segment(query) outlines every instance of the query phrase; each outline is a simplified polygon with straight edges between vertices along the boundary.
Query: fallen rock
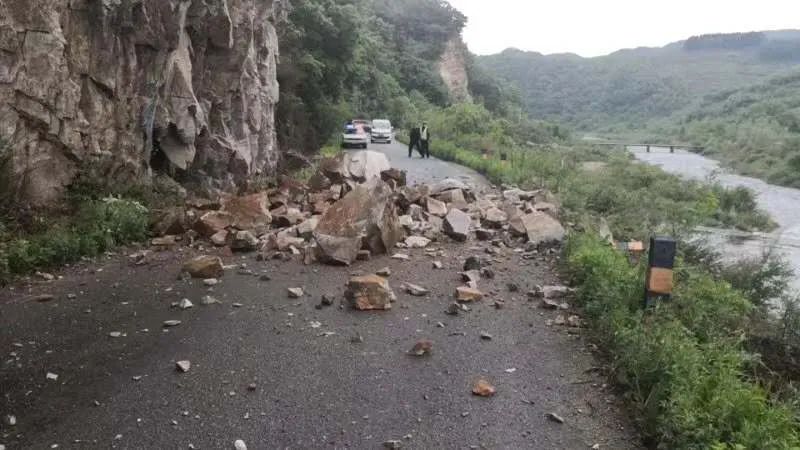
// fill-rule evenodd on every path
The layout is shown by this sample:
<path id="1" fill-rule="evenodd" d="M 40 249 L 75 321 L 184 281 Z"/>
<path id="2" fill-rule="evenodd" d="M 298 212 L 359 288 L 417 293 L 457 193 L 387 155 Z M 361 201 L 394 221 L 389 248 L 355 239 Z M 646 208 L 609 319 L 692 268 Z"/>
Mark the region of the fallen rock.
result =
<path id="1" fill-rule="evenodd" d="M 493 396 L 496 392 L 495 387 L 491 385 L 488 381 L 481 379 L 473 385 L 472 394 L 483 397 L 488 397 Z"/>
<path id="2" fill-rule="evenodd" d="M 217 304 L 221 303 L 219 300 L 214 297 L 207 295 L 208 296 L 204 296 L 201 300 L 201 304 L 205 306 L 211 305 L 213 304 Z"/>
<path id="3" fill-rule="evenodd" d="M 235 450 L 247 450 L 247 447 L 244 441 L 242 440 L 236 440 L 234 443 Z"/>
<path id="4" fill-rule="evenodd" d="M 176 362 L 176 369 L 181 372 L 185 373 L 189 371 L 191 367 L 191 362 L 187 360 L 183 360 L 181 361 Z"/>
<path id="5" fill-rule="evenodd" d="M 313 233 L 316 229 L 319 223 L 319 216 L 314 216 L 298 224 L 296 229 L 298 236 L 304 239 L 310 239 L 313 237 Z"/>
<path id="6" fill-rule="evenodd" d="M 434 269 L 442 269 L 443 267 L 443 265 L 441 261 L 433 261 L 432 265 Z"/>
<path id="7" fill-rule="evenodd" d="M 483 298 L 483 293 L 480 291 L 478 289 L 466 286 L 456 288 L 456 297 L 459 302 L 469 302 L 478 301 Z"/>
<path id="8" fill-rule="evenodd" d="M 177 326 L 181 325 L 182 322 L 179 320 L 168 320 L 163 322 L 163 326 L 166 328 L 176 327 Z"/>
<path id="9" fill-rule="evenodd" d="M 564 424 L 565 423 L 565 419 L 559 415 L 551 412 L 552 413 L 547 413 L 546 416 L 548 419 L 552 421 L 560 424 Z"/>
<path id="10" fill-rule="evenodd" d="M 529 242 L 535 245 L 551 244 L 563 242 L 566 232 L 562 225 L 555 219 L 548 215 L 540 212 L 535 212 L 528 214 L 522 215 L 511 220 L 509 223 L 511 231 L 517 235 L 526 236 Z"/>
<path id="11" fill-rule="evenodd" d="M 371 258 L 371 251 L 367 250 L 359 250 L 357 254 L 357 260 L 362 261 L 369 261 Z"/>
<path id="12" fill-rule="evenodd" d="M 383 447 L 387 449 L 395 450 L 403 448 L 402 447 L 402 442 L 398 440 L 387 440 L 382 443 Z"/>
<path id="13" fill-rule="evenodd" d="M 408 261 L 410 258 L 411 257 L 407 254 L 401 253 L 398 253 L 394 254 L 390 257 L 393 259 L 404 261 Z"/>
<path id="14" fill-rule="evenodd" d="M 462 211 L 457 209 L 451 209 L 449 213 L 446 216 L 443 223 L 443 230 L 445 233 L 456 241 L 463 242 L 468 240 L 471 222 L 471 217 Z"/>
<path id="15" fill-rule="evenodd" d="M 427 295 L 431 292 L 430 291 L 420 286 L 410 283 L 404 283 L 402 287 L 409 294 L 413 296 L 419 296 L 419 297 Z"/>
<path id="16" fill-rule="evenodd" d="M 395 188 L 402 187 L 407 185 L 407 172 L 395 168 L 391 168 L 381 172 L 380 177 L 381 175 L 382 180 L 388 183 L 394 183 Z"/>
<path id="17" fill-rule="evenodd" d="M 256 250 L 259 244 L 259 240 L 252 232 L 248 231 L 237 231 L 235 234 L 230 246 L 232 251 L 239 251 L 243 252 L 252 251 Z"/>
<path id="18" fill-rule="evenodd" d="M 229 233 L 227 230 L 221 230 L 210 237 L 211 242 L 217 247 L 221 247 L 226 246 Z"/>
<path id="19" fill-rule="evenodd" d="M 425 237 L 419 236 L 411 236 L 405 239 L 405 243 L 408 248 L 425 248 L 430 244 L 431 240 Z"/>
<path id="20" fill-rule="evenodd" d="M 432 349 L 433 343 L 428 340 L 421 340 L 415 344 L 410 353 L 415 356 L 422 356 L 430 353 Z"/>
<path id="21" fill-rule="evenodd" d="M 385 267 L 381 269 L 380 269 L 377 271 L 376 272 L 377 275 L 387 278 L 391 276 L 391 270 L 389 267 Z"/>
<path id="22" fill-rule="evenodd" d="M 209 278 L 221 278 L 224 274 L 224 269 L 222 261 L 219 257 L 204 255 L 195 258 L 184 264 L 183 271 L 189 273 L 194 278 L 208 279 Z"/>
<path id="23" fill-rule="evenodd" d="M 265 229 L 272 223 L 272 217 L 269 211 L 270 201 L 266 192 L 262 192 L 244 196 L 225 196 L 221 199 L 222 207 L 221 212 L 226 213 L 230 220 L 230 226 L 240 230 L 248 230 Z"/>
<path id="24" fill-rule="evenodd" d="M 288 294 L 290 298 L 294 298 L 295 299 L 300 298 L 304 295 L 304 291 L 303 289 L 298 287 L 299 288 L 288 288 Z"/>
<path id="25" fill-rule="evenodd" d="M 465 198 L 463 191 L 460 189 L 454 189 L 446 191 L 439 194 L 435 195 L 435 198 L 440 201 L 444 202 L 452 209 L 464 209 L 468 207 L 468 204 Z"/>
<path id="26" fill-rule="evenodd" d="M 496 234 L 496 232 L 492 230 L 482 229 L 484 228 L 479 228 L 474 231 L 478 240 L 485 241 L 489 241 L 495 238 Z"/>
<path id="27" fill-rule="evenodd" d="M 462 269 L 466 272 L 474 270 L 481 271 L 479 270 L 483 267 L 483 263 L 479 257 L 475 256 L 469 256 L 466 260 Z"/>
<path id="28" fill-rule="evenodd" d="M 427 197 L 425 200 L 426 211 L 430 214 L 434 216 L 441 217 L 445 217 L 448 212 L 447 207 L 445 203 L 431 197 Z"/>
<path id="29" fill-rule="evenodd" d="M 347 171 L 352 179 L 358 182 L 365 182 L 376 178 L 380 179 L 383 172 L 393 170 L 386 155 L 380 152 L 365 150 L 366 151 L 350 152 L 343 153 L 342 162 Z"/>
<path id="30" fill-rule="evenodd" d="M 157 247 L 171 247 L 177 245 L 177 236 L 171 235 L 167 235 L 161 237 L 153 238 L 150 242 L 152 246 Z"/>
<path id="31" fill-rule="evenodd" d="M 348 265 L 355 261 L 360 249 L 368 249 L 374 254 L 386 254 L 402 237 L 403 231 L 399 223 L 395 205 L 391 200 L 392 192 L 388 185 L 379 179 L 375 179 L 367 183 L 358 185 L 344 197 L 331 206 L 320 219 L 313 234 L 319 249 L 319 259 L 324 262 L 338 263 Z"/>
<path id="32" fill-rule="evenodd" d="M 180 301 L 179 305 L 178 305 L 180 309 L 184 310 L 192 308 L 194 306 L 190 300 L 185 298 Z"/>
<path id="33" fill-rule="evenodd" d="M 480 334 L 480 338 L 483 340 L 492 340 L 493 338 L 493 336 L 487 332 L 485 331 L 481 331 Z"/>
<path id="34" fill-rule="evenodd" d="M 358 310 L 387 310 L 391 309 L 391 303 L 396 300 L 396 296 L 390 287 L 386 279 L 377 275 L 368 275 L 364 276 L 353 277 L 349 280 L 345 296 L 350 302 L 353 307 Z"/>
<path id="35" fill-rule="evenodd" d="M 497 207 L 491 207 L 481 213 L 484 225 L 492 228 L 499 228 L 503 226 L 508 220 L 508 215 Z"/>
<path id="36" fill-rule="evenodd" d="M 229 213 L 221 211 L 209 211 L 202 215 L 195 224 L 195 229 L 202 237 L 210 237 L 219 232 L 233 225 L 234 219 Z"/>

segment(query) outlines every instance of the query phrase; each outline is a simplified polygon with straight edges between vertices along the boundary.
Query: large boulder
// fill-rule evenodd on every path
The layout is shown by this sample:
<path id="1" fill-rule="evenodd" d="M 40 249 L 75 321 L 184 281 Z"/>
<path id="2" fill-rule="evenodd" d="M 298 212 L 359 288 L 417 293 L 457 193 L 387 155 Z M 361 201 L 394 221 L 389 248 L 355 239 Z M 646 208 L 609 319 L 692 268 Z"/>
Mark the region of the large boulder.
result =
<path id="1" fill-rule="evenodd" d="M 541 212 L 535 212 L 519 216 L 511 220 L 510 225 L 510 229 L 516 234 L 526 236 L 530 242 L 536 245 L 559 243 L 563 241 L 566 232 L 562 225 L 557 220 L 546 214 Z"/>
<path id="2" fill-rule="evenodd" d="M 234 221 L 233 217 L 229 213 L 221 211 L 209 211 L 202 215 L 195 224 L 195 229 L 202 237 L 210 237 L 226 229 L 232 225 Z"/>
<path id="3" fill-rule="evenodd" d="M 370 250 L 373 255 L 387 253 L 404 236 L 392 198 L 392 189 L 379 178 L 373 178 L 367 183 L 356 185 L 353 190 L 331 206 L 321 217 L 313 234 L 318 247 L 319 259 L 324 262 L 345 264 L 349 265 L 357 259 L 358 253 L 362 248 Z"/>

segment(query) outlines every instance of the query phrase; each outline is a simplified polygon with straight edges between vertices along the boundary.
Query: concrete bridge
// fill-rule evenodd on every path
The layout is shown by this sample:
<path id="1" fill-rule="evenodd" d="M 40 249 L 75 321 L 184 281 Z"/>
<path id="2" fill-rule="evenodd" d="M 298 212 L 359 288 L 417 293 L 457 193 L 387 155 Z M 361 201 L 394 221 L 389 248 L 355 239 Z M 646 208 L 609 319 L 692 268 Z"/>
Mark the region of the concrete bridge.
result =
<path id="1" fill-rule="evenodd" d="M 630 147 L 644 147 L 649 154 L 653 148 L 665 148 L 669 149 L 670 153 L 674 153 L 676 149 L 682 149 L 694 152 L 703 152 L 706 147 L 681 144 L 656 144 L 636 143 L 614 142 L 598 142 L 586 141 L 593 145 L 611 147 L 620 147 L 624 150 Z"/>

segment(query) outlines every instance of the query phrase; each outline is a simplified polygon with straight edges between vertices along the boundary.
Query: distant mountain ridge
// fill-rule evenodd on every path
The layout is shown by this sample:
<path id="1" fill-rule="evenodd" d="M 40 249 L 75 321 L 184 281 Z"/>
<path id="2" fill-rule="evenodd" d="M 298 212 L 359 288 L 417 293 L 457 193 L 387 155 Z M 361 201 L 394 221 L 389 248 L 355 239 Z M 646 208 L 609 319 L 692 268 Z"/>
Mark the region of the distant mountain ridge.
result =
<path id="1" fill-rule="evenodd" d="M 615 131 L 624 131 L 637 128 L 651 120 L 665 117 L 690 108 L 706 96 L 729 90 L 744 88 L 790 72 L 800 61 L 800 30 L 773 30 L 743 33 L 711 34 L 692 37 L 660 47 L 624 49 L 605 56 L 585 58 L 572 54 L 543 55 L 539 53 L 508 49 L 498 54 L 477 57 L 476 62 L 485 69 L 519 86 L 527 111 L 537 118 L 560 121 L 581 129 Z"/>

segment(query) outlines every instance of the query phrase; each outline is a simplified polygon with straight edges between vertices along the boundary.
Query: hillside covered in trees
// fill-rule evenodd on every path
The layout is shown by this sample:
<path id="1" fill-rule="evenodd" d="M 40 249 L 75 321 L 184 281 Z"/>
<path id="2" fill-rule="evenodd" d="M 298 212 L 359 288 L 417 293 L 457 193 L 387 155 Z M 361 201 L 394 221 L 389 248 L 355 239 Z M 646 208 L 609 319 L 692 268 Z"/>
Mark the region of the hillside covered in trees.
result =
<path id="1" fill-rule="evenodd" d="M 281 59 L 278 72 L 281 92 L 277 121 L 279 139 L 284 147 L 313 150 L 330 138 L 346 119 L 353 117 L 389 117 L 398 127 L 419 120 L 423 110 L 433 107 L 448 107 L 451 103 L 449 93 L 438 71 L 438 62 L 448 42 L 459 37 L 467 19 L 446 2 L 439 0 L 309 0 L 295 5 L 280 33 Z M 469 62 L 470 88 L 472 96 L 480 102 L 484 99 L 487 109 L 504 114 L 519 108 L 518 98 L 507 85 Z"/>
<path id="2" fill-rule="evenodd" d="M 775 31 L 765 32 L 698 36 L 660 48 L 642 48 L 622 50 L 603 57 L 585 58 L 570 54 L 547 55 L 510 49 L 499 54 L 477 58 L 481 67 L 517 85 L 522 93 L 526 110 L 535 117 L 562 122 L 583 130 L 623 133 L 638 130 L 643 124 L 695 106 L 698 100 L 721 92 L 748 87 L 789 72 L 800 60 L 800 31 Z"/>

